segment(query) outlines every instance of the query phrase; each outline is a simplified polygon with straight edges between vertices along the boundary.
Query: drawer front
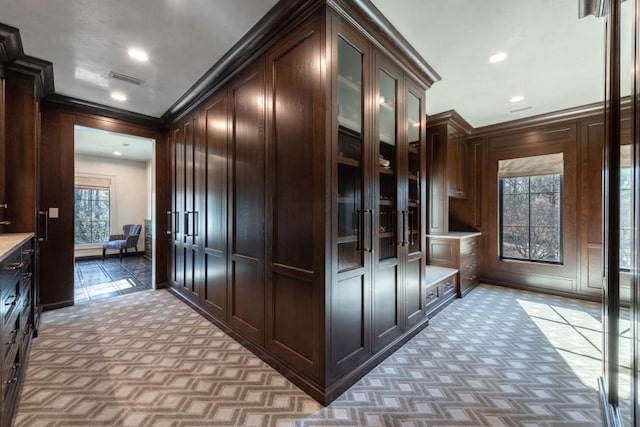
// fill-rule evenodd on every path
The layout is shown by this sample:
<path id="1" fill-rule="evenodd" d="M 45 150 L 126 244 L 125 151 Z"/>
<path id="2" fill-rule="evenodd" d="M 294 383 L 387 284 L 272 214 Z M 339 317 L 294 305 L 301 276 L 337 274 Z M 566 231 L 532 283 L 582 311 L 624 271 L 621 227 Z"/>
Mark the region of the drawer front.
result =
<path id="1" fill-rule="evenodd" d="M 20 250 L 16 250 L 0 264 L 0 283 L 1 285 L 0 294 L 4 294 L 12 290 L 12 284 L 19 280 L 24 265 Z"/>
<path id="2" fill-rule="evenodd" d="M 478 237 L 470 237 L 472 238 L 461 239 L 460 246 L 460 252 L 462 253 L 466 253 L 477 252 L 478 244 Z"/>
<path id="3" fill-rule="evenodd" d="M 19 276 L 14 278 L 12 282 L 6 286 L 6 292 L 3 292 L 0 297 L 0 309 L 3 313 L 4 325 L 7 325 L 9 318 L 19 311 L 18 307 L 21 301 L 22 281 Z"/>
<path id="4" fill-rule="evenodd" d="M 429 312 L 431 308 L 437 304 L 441 297 L 441 291 L 440 282 L 426 289 L 425 294 L 425 306 L 426 312 Z"/>
<path id="5" fill-rule="evenodd" d="M 461 253 L 459 270 L 462 272 L 466 270 L 470 270 L 471 269 L 477 271 L 478 269 L 478 257 L 475 252 L 469 252 L 462 255 Z"/>
<path id="6" fill-rule="evenodd" d="M 456 275 L 453 275 L 448 278 L 441 281 L 438 285 L 440 289 L 440 296 L 446 297 L 450 295 L 458 292 L 457 285 Z"/>
<path id="7" fill-rule="evenodd" d="M 9 319 L 9 323 L 5 323 L 5 327 L 1 335 L 3 352 L 3 358 L 2 360 L 5 366 L 13 359 L 20 346 L 21 338 L 21 317 L 17 315 L 17 313 Z"/>

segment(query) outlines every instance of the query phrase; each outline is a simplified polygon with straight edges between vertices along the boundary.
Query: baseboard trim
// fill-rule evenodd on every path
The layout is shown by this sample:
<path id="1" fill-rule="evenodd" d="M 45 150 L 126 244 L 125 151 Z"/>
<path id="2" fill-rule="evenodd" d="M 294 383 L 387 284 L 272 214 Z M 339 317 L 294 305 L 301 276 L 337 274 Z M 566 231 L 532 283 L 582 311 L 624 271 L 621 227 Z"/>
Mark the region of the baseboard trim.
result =
<path id="1" fill-rule="evenodd" d="M 58 302 L 50 304 L 43 304 L 42 306 L 42 310 L 43 312 L 57 309 L 72 306 L 74 305 L 74 300 L 66 300 L 64 301 Z"/>
<path id="2" fill-rule="evenodd" d="M 351 372 L 335 380 L 327 387 L 313 381 L 304 375 L 291 368 L 268 351 L 254 343 L 236 331 L 219 319 L 213 316 L 172 286 L 169 286 L 167 290 L 224 332 L 285 377 L 304 392 L 323 405 L 327 406 L 363 377 L 427 326 L 430 318 L 426 317 L 412 327 L 407 333 L 390 343 L 382 350 L 362 363 Z"/>
<path id="3" fill-rule="evenodd" d="M 189 306 L 248 350 L 277 371 L 289 380 L 304 392 L 325 406 L 325 394 L 323 391 L 322 386 L 310 381 L 305 377 L 293 370 L 277 359 L 265 349 L 258 346 L 223 322 L 204 310 L 199 306 L 173 287 L 169 285 L 166 289 L 172 294 Z"/>
<path id="4" fill-rule="evenodd" d="M 594 302 L 601 302 L 601 297 L 593 295 L 580 294 L 576 293 L 557 290 L 512 283 L 508 283 L 484 278 L 479 278 L 479 284 L 483 283 L 493 285 L 516 289 L 539 293 L 575 299 L 577 299 Z"/>

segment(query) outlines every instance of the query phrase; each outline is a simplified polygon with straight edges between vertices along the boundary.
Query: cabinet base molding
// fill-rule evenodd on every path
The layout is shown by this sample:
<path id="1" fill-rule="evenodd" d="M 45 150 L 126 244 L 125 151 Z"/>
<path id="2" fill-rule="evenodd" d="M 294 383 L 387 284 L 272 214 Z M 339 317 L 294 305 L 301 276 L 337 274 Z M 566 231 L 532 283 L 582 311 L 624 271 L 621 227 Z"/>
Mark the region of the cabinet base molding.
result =
<path id="1" fill-rule="evenodd" d="M 42 311 L 47 311 L 72 306 L 74 305 L 74 300 L 66 300 L 62 301 L 50 304 L 46 304 L 42 305 Z"/>

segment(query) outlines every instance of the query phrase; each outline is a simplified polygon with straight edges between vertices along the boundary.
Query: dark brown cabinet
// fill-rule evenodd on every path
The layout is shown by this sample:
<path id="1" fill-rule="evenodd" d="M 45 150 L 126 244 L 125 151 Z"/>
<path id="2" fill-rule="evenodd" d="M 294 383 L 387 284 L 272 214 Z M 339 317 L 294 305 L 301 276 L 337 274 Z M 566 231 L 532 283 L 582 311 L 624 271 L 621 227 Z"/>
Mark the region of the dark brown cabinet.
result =
<path id="1" fill-rule="evenodd" d="M 467 149 L 467 143 L 463 136 L 453 130 L 449 135 L 447 141 L 447 165 L 448 193 L 449 197 L 465 199 L 467 196 L 467 171 L 469 167 Z"/>
<path id="2" fill-rule="evenodd" d="M 451 232 L 447 235 L 431 235 L 427 236 L 429 248 L 428 262 L 429 266 L 438 266 L 457 270 L 458 276 L 456 290 L 456 294 L 460 297 L 464 296 L 474 287 L 478 284 L 479 260 L 478 252 L 480 233 Z"/>
<path id="3" fill-rule="evenodd" d="M 454 111 L 450 111 L 427 118 L 427 143 L 429 171 L 429 221 L 428 230 L 429 234 L 444 234 L 450 231 L 450 203 L 449 198 L 458 199 L 466 199 L 467 197 L 470 162 L 467 142 L 466 138 L 472 128 L 465 120 Z"/>
<path id="4" fill-rule="evenodd" d="M 14 414 L 18 404 L 34 329 L 34 300 L 35 284 L 33 274 L 34 239 L 32 234 L 22 233 L 0 238 L 17 242 L 15 246 L 0 258 L 0 322 L 2 357 L 1 362 L 0 379 L 2 383 L 0 422 L 0 426 L 11 426 Z"/>
<path id="5" fill-rule="evenodd" d="M 172 290 L 205 312 L 216 322 L 321 402 L 330 402 L 426 324 L 424 293 L 426 177 L 424 93 L 432 79 L 412 70 L 403 54 L 394 55 L 373 41 L 372 34 L 353 27 L 343 18 L 358 13 L 348 1 L 336 9 L 323 5 L 297 27 L 274 35 L 274 42 L 231 79 L 173 125 L 171 133 L 172 207 L 168 210 Z"/>

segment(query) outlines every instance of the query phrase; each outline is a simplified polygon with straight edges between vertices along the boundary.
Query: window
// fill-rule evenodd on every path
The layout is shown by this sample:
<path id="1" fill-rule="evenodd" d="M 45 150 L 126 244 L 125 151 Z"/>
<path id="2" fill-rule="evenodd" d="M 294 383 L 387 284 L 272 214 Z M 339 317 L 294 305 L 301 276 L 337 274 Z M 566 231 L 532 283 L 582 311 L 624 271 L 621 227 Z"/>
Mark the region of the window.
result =
<path id="1" fill-rule="evenodd" d="M 76 177 L 75 194 L 75 244 L 81 244 L 102 243 L 108 240 L 110 233 L 111 189 L 111 180 L 107 178 Z"/>
<path id="2" fill-rule="evenodd" d="M 631 168 L 627 167 L 623 167 L 620 171 L 620 256 L 619 265 L 622 270 L 631 270 L 631 241 L 632 237 L 631 222 L 631 213 L 632 209 L 631 196 Z"/>
<path id="3" fill-rule="evenodd" d="M 543 175 L 512 177 L 500 179 L 500 258 L 562 264 L 562 174 Z"/>

